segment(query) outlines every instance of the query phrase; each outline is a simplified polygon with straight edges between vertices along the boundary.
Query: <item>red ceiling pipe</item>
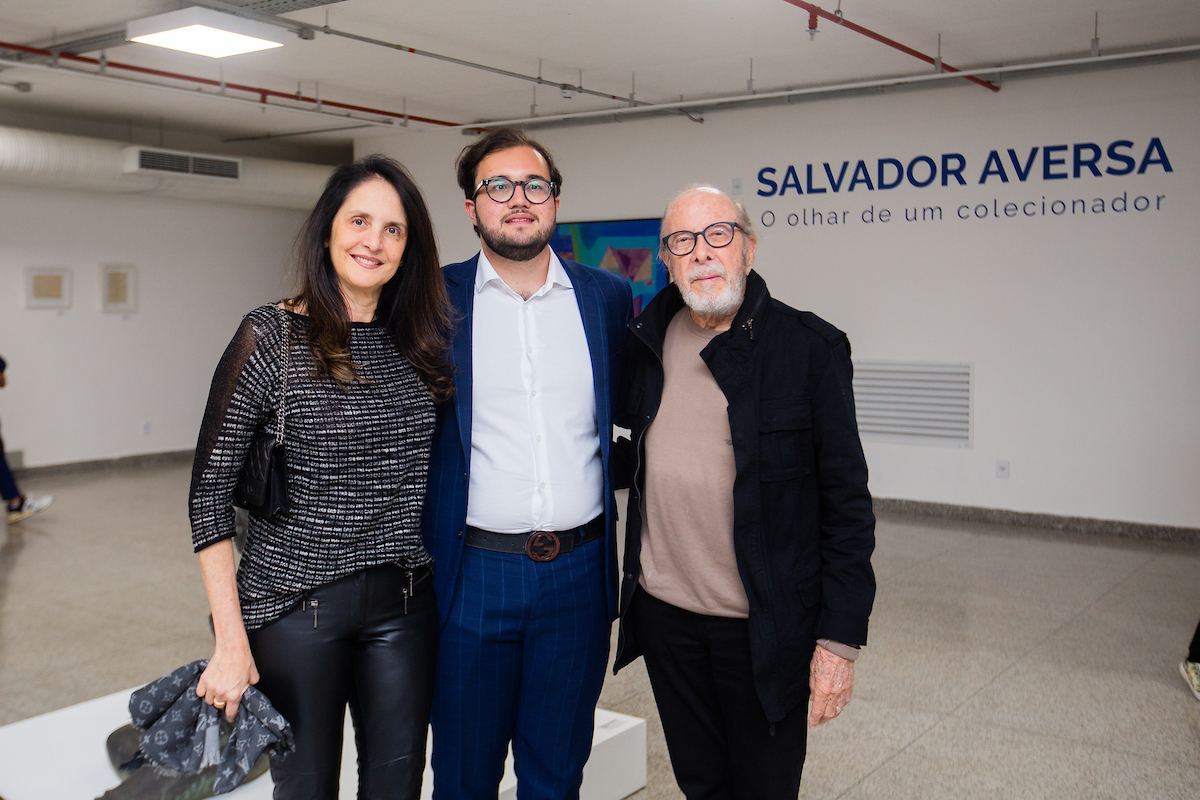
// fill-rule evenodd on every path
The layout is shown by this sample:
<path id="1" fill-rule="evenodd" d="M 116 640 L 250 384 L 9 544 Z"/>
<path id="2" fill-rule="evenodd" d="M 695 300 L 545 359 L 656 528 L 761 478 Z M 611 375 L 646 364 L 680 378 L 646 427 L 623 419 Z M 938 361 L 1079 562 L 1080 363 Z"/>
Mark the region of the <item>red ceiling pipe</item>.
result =
<path id="1" fill-rule="evenodd" d="M 160 70 L 108 60 L 103 66 L 109 69 L 117 69 L 216 87 L 223 86 L 220 81 L 207 78 Z M 445 126 L 456 126 L 458 123 L 343 103 L 321 99 L 319 105 L 388 117 Z M 0 41 L 0 49 L 94 65 L 102 65 L 99 59 L 65 53 L 56 54 L 52 51 Z M 317 98 L 258 87 L 226 82 L 224 88 L 260 95 L 260 102 L 265 104 L 268 96 L 316 104 Z"/>
<path id="2" fill-rule="evenodd" d="M 936 59 L 896 41 L 844 19 L 813 4 L 802 0 L 784 0 L 810 13 L 810 30 L 816 30 L 816 17 L 822 17 L 834 23 L 898 50 L 904 53 L 936 66 Z M 1001 89 L 998 85 L 968 74 L 964 79 L 982 86 L 996 92 Z M 943 62 L 940 67 L 947 72 L 960 72 L 962 71 Z"/>

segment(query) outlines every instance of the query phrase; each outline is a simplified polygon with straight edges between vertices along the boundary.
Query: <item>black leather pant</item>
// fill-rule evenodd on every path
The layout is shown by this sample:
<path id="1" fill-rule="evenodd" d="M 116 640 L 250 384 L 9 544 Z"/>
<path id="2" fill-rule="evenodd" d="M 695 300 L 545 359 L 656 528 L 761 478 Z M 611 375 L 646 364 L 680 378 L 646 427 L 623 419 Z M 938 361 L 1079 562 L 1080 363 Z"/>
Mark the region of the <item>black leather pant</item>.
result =
<path id="1" fill-rule="evenodd" d="M 280 619 L 248 635 L 260 678 L 257 686 L 291 724 L 297 749 L 286 757 L 271 759 L 275 800 L 313 800 L 338 797 L 345 710 L 349 703 L 358 751 L 360 800 L 419 800 L 437 653 L 437 617 L 432 580 L 427 576 L 408 593 L 410 572 L 389 564 L 362 571 L 311 591 L 307 599 Z"/>

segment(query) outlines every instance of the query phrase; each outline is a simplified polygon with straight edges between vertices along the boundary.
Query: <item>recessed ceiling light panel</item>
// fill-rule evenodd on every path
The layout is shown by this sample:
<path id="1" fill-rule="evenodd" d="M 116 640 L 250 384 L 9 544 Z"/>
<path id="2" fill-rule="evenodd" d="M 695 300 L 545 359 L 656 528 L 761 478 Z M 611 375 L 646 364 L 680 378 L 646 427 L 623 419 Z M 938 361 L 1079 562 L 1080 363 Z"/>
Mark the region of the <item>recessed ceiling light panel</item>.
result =
<path id="1" fill-rule="evenodd" d="M 127 38 L 131 41 L 217 58 L 283 46 L 284 30 L 268 24 L 237 17 L 205 8 L 190 7 L 176 11 L 132 21 L 126 25 Z"/>

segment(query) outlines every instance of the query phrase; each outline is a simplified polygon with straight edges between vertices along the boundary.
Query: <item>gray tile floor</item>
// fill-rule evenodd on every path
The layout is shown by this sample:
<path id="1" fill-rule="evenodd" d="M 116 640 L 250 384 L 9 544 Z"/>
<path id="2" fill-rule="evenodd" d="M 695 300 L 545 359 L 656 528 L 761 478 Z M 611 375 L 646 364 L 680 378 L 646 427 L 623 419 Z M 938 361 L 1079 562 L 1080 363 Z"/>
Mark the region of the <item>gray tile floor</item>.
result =
<path id="1" fill-rule="evenodd" d="M 1187 691 L 1176 669 L 1200 615 L 1200 546 L 1138 542 L 885 515 L 880 521 L 875 564 L 880 583 L 869 646 L 858 663 L 855 698 L 841 718 L 811 734 L 802 798 L 1200 798 L 1200 704 Z M 207 607 L 185 520 L 189 466 L 178 464 L 30 478 L 25 489 L 58 495 L 47 513 L 12 527 L 0 548 L 0 725 L 147 682 L 186 661 L 211 655 Z M 649 785 L 637 799 L 678 798 L 645 672 L 639 662 L 606 682 L 600 705 L 649 719 Z"/>

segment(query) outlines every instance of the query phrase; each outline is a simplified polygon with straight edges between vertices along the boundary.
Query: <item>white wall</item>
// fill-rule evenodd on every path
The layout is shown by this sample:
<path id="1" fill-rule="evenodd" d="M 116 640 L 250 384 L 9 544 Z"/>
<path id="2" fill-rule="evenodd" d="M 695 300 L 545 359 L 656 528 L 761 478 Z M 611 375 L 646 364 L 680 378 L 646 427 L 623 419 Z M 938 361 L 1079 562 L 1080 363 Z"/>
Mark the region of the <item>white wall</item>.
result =
<path id="1" fill-rule="evenodd" d="M 194 448 L 214 367 L 244 313 L 287 292 L 285 273 L 292 240 L 304 218 L 304 212 L 138 195 L 91 193 L 0 185 L 0 351 L 9 363 L 9 386 L 0 392 L 0 418 L 7 449 L 23 450 L 27 467 Z M 30 266 L 67 266 L 73 273 L 73 307 L 62 311 L 24 308 L 24 269 Z M 138 310 L 126 316 L 100 312 L 100 264 L 110 262 L 134 263 L 138 272 Z M 151 433 L 143 435 L 142 424 L 149 421 Z"/>
<path id="2" fill-rule="evenodd" d="M 536 132 L 555 154 L 565 175 L 561 221 L 656 217 L 675 190 L 693 182 L 711 182 L 728 190 L 739 177 L 753 218 L 771 210 L 777 223 L 763 230 L 756 265 L 777 298 L 815 312 L 849 332 L 856 358 L 972 362 L 976 375 L 973 444 L 964 450 L 866 441 L 873 493 L 879 496 L 1200 528 L 1200 103 L 1200 61 L 1007 82 L 998 95 L 972 85 L 807 102 L 790 106 L 707 114 L 703 125 L 672 118 Z M 966 184 L 880 190 L 759 197 L 759 169 L 795 165 L 802 179 L 809 162 L 821 177 L 821 163 L 866 160 L 873 173 L 878 158 L 938 157 L 947 151 L 964 155 Z M 1132 140 L 1138 161 L 1154 136 L 1161 138 L 1174 171 L 1151 165 L 1144 174 L 1043 180 L 1041 153 L 1027 182 L 977 184 L 989 151 L 1028 153 L 1033 146 Z M 360 137 L 355 152 L 385 151 L 405 161 L 426 190 L 442 240 L 444 261 L 465 258 L 478 248 L 463 214 L 451 164 L 468 139 L 454 131 Z M 1158 211 L 959 220 L 958 206 L 1013 202 L 1111 198 L 1126 192 L 1129 198 L 1165 196 Z M 844 226 L 789 227 L 787 215 L 813 209 L 846 213 Z M 904 222 L 903 208 L 942 206 L 941 222 Z M 869 206 L 890 208 L 891 222 L 866 225 L 859 215 Z M 1011 478 L 996 478 L 996 459 L 1011 461 Z"/>

